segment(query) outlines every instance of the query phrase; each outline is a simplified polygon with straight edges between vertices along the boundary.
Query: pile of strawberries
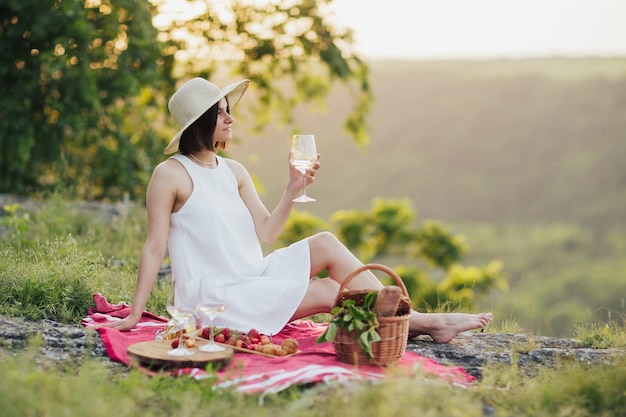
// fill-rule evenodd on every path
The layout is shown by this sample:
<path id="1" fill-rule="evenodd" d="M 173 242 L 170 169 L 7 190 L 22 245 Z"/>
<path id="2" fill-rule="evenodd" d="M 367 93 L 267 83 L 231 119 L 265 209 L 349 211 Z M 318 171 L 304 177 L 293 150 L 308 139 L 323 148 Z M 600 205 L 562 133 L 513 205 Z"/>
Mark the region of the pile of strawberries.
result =
<path id="1" fill-rule="evenodd" d="M 252 329 L 246 333 L 234 331 L 227 327 L 221 328 L 215 327 L 214 340 L 216 342 L 251 350 L 255 350 L 258 345 L 267 345 L 271 343 L 271 339 L 270 336 L 264 334 L 260 334 L 258 330 Z M 210 331 L 209 327 L 202 328 L 201 337 L 205 339 L 209 339 L 209 333 Z"/>
<path id="2" fill-rule="evenodd" d="M 272 343 L 271 337 L 261 333 L 256 329 L 252 329 L 246 333 L 233 330 L 227 327 L 221 328 L 216 327 L 214 337 L 215 342 L 225 344 L 271 356 L 283 356 L 293 354 L 299 352 L 298 348 L 299 346 L 298 342 L 294 339 L 287 338 L 279 345 Z M 189 348 L 195 347 L 196 342 L 196 337 L 199 336 L 205 339 L 210 339 L 210 327 L 200 328 L 199 326 L 194 330 L 185 329 L 183 333 L 184 345 Z M 169 331 L 164 338 L 167 340 L 171 339 L 171 344 L 173 348 L 178 348 L 180 332 Z"/>

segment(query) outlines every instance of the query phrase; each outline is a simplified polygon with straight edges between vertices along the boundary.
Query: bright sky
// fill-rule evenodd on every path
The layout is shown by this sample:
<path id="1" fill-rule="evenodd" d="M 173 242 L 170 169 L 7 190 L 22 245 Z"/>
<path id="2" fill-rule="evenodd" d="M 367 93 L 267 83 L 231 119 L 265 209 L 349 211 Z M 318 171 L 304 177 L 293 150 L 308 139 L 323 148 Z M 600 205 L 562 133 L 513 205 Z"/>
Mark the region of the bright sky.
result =
<path id="1" fill-rule="evenodd" d="M 352 28 L 355 32 L 358 51 L 366 58 L 378 59 L 387 58 L 475 58 L 544 56 L 548 55 L 571 56 L 626 56 L 626 0 L 381 0 L 334 0 L 333 4 L 338 22 Z"/>

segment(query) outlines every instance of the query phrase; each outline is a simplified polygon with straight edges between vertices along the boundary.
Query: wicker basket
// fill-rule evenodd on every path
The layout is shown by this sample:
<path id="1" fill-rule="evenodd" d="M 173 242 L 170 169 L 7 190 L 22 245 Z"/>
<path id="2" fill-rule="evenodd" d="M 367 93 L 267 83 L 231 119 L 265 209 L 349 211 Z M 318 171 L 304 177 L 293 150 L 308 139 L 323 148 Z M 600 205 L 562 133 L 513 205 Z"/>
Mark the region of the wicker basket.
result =
<path id="1" fill-rule="evenodd" d="M 391 268 L 378 264 L 367 264 L 352 272 L 344 281 L 339 289 L 335 303 L 336 307 L 342 305 L 343 301 L 350 299 L 354 300 L 358 305 L 362 305 L 366 294 L 372 291 L 367 289 L 351 290 L 345 289 L 348 283 L 357 275 L 366 270 L 380 270 L 390 275 L 402 290 L 403 296 L 395 316 L 389 317 L 378 317 L 379 325 L 377 331 L 381 340 L 372 344 L 373 358 L 369 358 L 358 343 L 358 334 L 339 328 L 333 342 L 338 359 L 342 362 L 353 364 L 387 366 L 395 364 L 405 353 L 408 337 L 408 327 L 411 308 L 407 290 L 400 277 Z"/>

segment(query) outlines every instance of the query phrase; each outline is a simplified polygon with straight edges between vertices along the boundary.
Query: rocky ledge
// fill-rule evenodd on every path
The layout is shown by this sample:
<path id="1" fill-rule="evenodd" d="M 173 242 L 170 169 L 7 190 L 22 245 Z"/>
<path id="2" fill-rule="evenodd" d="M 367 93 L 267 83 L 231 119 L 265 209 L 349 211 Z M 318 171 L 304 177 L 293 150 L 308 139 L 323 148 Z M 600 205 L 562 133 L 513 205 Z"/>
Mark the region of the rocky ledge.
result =
<path id="1" fill-rule="evenodd" d="M 4 354 L 13 355 L 26 349 L 33 338 L 40 337 L 40 341 L 36 342 L 38 347 L 37 360 L 42 361 L 47 360 L 55 362 L 83 360 L 86 356 L 107 358 L 106 350 L 98 333 L 81 326 L 68 326 L 51 320 L 29 321 L 18 318 L 0 317 L 0 350 Z"/>
<path id="2" fill-rule="evenodd" d="M 530 373 L 541 367 L 551 367 L 565 360 L 569 361 L 573 360 L 590 364 L 609 363 L 617 357 L 625 354 L 626 350 L 580 348 L 576 340 L 519 334 L 495 334 L 471 332 L 459 335 L 448 344 L 434 344 L 430 338 L 422 336 L 409 341 L 407 349 L 446 365 L 460 366 L 477 378 L 481 379 L 483 367 L 490 364 L 514 364 Z M 70 326 L 47 320 L 33 322 L 20 319 L 0 316 L 0 350 L 3 355 L 12 355 L 24 350 L 35 336 L 39 337 L 36 360 L 58 362 L 70 361 L 75 362 L 90 357 L 108 360 L 106 350 L 97 332 L 81 326 Z"/>
<path id="3" fill-rule="evenodd" d="M 528 375 L 532 375 L 536 370 L 542 367 L 553 367 L 561 363 L 575 361 L 588 364 L 611 363 L 617 358 L 626 355 L 626 350 L 614 349 L 594 349 L 581 347 L 577 340 L 564 338 L 555 338 L 522 334 L 495 334 L 472 332 L 457 335 L 449 344 L 436 344 L 428 337 L 421 336 L 409 342 L 407 349 L 434 360 L 442 364 L 460 366 L 473 376 L 481 380 L 483 367 L 492 364 L 516 365 L 519 369 L 524 369 Z"/>

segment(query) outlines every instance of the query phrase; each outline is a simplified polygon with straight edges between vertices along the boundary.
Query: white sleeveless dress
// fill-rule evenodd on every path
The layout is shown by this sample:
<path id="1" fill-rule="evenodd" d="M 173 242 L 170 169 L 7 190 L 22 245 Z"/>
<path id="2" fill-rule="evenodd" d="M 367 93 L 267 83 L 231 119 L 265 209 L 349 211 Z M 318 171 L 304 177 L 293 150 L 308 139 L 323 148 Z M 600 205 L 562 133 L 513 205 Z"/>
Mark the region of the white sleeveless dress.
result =
<path id="1" fill-rule="evenodd" d="M 224 158 L 218 157 L 218 166 L 212 169 L 200 167 L 185 156 L 178 154 L 171 157 L 183 165 L 193 181 L 193 191 L 185 204 L 178 212 L 171 214 L 168 247 L 173 278 L 177 281 L 176 304 L 194 306 L 200 275 L 210 278 L 220 277 L 226 283 L 227 307 L 215 320 L 215 325 L 245 331 L 254 328 L 265 334 L 277 334 L 290 319 L 301 302 L 309 285 L 310 271 L 310 258 L 309 245 L 306 239 L 275 251 L 264 257 L 250 212 L 240 197 L 236 178 Z"/>

